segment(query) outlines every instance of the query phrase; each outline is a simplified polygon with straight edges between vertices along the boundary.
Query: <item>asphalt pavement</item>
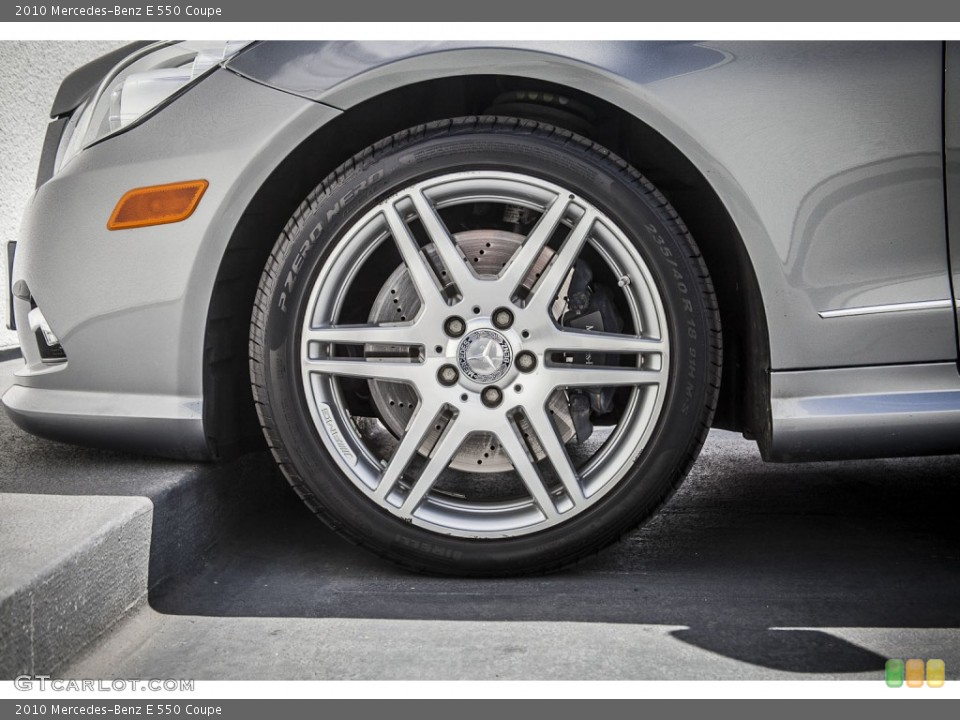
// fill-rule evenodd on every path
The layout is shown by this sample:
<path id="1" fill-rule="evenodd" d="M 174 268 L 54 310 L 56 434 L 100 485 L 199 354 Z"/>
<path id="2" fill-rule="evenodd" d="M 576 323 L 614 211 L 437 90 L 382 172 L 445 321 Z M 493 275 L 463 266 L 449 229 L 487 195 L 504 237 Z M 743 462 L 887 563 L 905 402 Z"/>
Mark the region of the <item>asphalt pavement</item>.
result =
<path id="1" fill-rule="evenodd" d="M 713 431 L 688 480 L 657 517 L 598 558 L 562 573 L 525 579 L 467 580 L 423 577 L 402 571 L 340 540 L 302 507 L 261 453 L 215 471 L 226 488 L 232 480 L 254 489 L 236 500 L 231 522 L 214 523 L 201 552 L 189 543 L 162 541 L 167 532 L 195 538 L 188 526 L 206 523 L 211 504 L 181 492 L 172 510 L 158 492 L 151 498 L 167 524 L 153 530 L 151 572 L 148 602 L 131 613 L 60 673 L 72 677 L 165 677 L 219 679 L 882 679 L 887 658 L 943 658 L 949 679 L 960 678 L 960 456 L 770 466 L 760 460 L 755 444 L 726 432 Z M 171 470 L 170 462 L 78 449 L 28 437 L 5 424 L 0 449 L 0 492 L 135 494 L 138 475 L 145 494 Z"/>

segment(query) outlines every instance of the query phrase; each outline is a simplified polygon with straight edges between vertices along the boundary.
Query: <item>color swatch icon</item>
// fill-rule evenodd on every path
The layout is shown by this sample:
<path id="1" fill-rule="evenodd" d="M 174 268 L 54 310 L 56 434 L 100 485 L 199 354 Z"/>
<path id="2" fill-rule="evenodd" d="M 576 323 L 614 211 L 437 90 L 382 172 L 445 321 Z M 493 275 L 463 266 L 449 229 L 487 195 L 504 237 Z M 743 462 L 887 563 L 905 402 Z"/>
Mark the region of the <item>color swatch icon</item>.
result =
<path id="1" fill-rule="evenodd" d="M 887 686 L 893 688 L 902 686 L 904 679 L 904 662 L 899 659 L 888 659 L 885 665 L 885 678 Z"/>
<path id="2" fill-rule="evenodd" d="M 915 688 L 923 686 L 924 680 L 924 662 L 919 659 L 907 659 L 905 667 L 906 686 Z"/>
<path id="3" fill-rule="evenodd" d="M 945 664 L 943 660 L 937 659 L 932 659 L 927 661 L 926 668 L 926 682 L 929 687 L 943 687 L 945 680 Z"/>
<path id="4" fill-rule="evenodd" d="M 927 660 L 926 665 L 922 659 L 909 659 L 905 662 L 899 659 L 888 659 L 885 665 L 885 682 L 890 688 L 900 687 L 905 683 L 908 687 L 915 688 L 923 687 L 925 679 L 927 685 L 932 688 L 943 687 L 945 680 L 945 664 L 943 660 L 937 659 Z"/>

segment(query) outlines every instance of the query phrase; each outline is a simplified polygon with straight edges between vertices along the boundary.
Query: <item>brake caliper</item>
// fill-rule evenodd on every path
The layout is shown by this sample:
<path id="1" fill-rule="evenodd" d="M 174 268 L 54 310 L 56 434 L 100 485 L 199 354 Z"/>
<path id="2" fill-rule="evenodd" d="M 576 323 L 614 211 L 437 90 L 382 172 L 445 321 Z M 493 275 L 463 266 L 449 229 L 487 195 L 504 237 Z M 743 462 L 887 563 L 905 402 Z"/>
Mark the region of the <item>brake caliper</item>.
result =
<path id="1" fill-rule="evenodd" d="M 618 333 L 622 331 L 623 321 L 615 305 L 612 292 L 605 285 L 593 283 L 593 274 L 589 265 L 580 258 L 575 264 L 567 292 L 567 307 L 560 320 L 563 326 L 593 332 L 605 332 Z M 578 442 L 584 442 L 593 432 L 591 414 L 604 415 L 613 411 L 615 388 L 591 388 L 571 389 L 568 393 L 568 401 L 572 422 Z M 564 362 L 580 365 L 605 365 L 608 361 L 606 354 L 586 352 L 564 354 Z"/>

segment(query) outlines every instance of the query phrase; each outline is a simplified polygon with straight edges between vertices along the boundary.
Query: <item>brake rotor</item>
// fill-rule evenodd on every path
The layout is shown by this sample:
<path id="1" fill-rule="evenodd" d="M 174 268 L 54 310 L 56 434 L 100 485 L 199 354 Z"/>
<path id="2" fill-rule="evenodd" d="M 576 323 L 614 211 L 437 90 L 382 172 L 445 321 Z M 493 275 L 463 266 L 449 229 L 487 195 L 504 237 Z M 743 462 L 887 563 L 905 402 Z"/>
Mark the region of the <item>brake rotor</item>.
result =
<path id="1" fill-rule="evenodd" d="M 497 276 L 523 242 L 524 235 L 500 230 L 472 230 L 455 234 L 453 239 L 478 276 Z M 414 318 L 420 309 L 420 300 L 405 265 L 401 264 L 385 282 L 374 302 L 369 315 L 370 323 L 396 322 Z M 377 380 L 369 380 L 371 396 L 383 422 L 396 437 L 402 436 L 418 403 L 418 395 L 413 387 L 405 383 Z M 467 472 L 481 473 L 506 472 L 514 468 L 493 434 L 475 433 L 466 439 L 451 463 L 452 468 Z M 574 435 L 574 429 L 564 392 L 558 390 L 550 399 L 549 408 L 562 441 L 567 443 Z M 521 285 L 530 290 L 553 255 L 553 250 L 545 247 Z M 524 418 L 518 424 L 536 460 L 544 459 L 545 454 Z M 400 352 L 401 348 L 383 345 L 365 345 L 365 355 L 376 356 Z M 427 457 L 443 430 L 434 430 L 425 437 L 419 453 Z M 442 264 L 434 247 L 431 243 L 421 251 L 434 268 Z"/>

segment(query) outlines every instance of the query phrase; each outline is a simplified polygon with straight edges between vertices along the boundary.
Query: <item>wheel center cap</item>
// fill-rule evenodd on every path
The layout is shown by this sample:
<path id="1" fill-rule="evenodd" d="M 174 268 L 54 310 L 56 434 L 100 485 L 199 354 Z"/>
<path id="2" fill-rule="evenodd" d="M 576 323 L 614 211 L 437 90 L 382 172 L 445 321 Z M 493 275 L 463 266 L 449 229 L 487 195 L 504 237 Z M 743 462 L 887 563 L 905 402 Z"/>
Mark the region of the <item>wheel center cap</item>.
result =
<path id="1" fill-rule="evenodd" d="M 490 329 L 480 329 L 467 334 L 460 343 L 458 350 L 458 363 L 463 374 L 475 382 L 482 383 L 490 383 L 495 382 L 504 376 L 510 368 L 513 354 L 507 339 L 500 333 Z"/>

